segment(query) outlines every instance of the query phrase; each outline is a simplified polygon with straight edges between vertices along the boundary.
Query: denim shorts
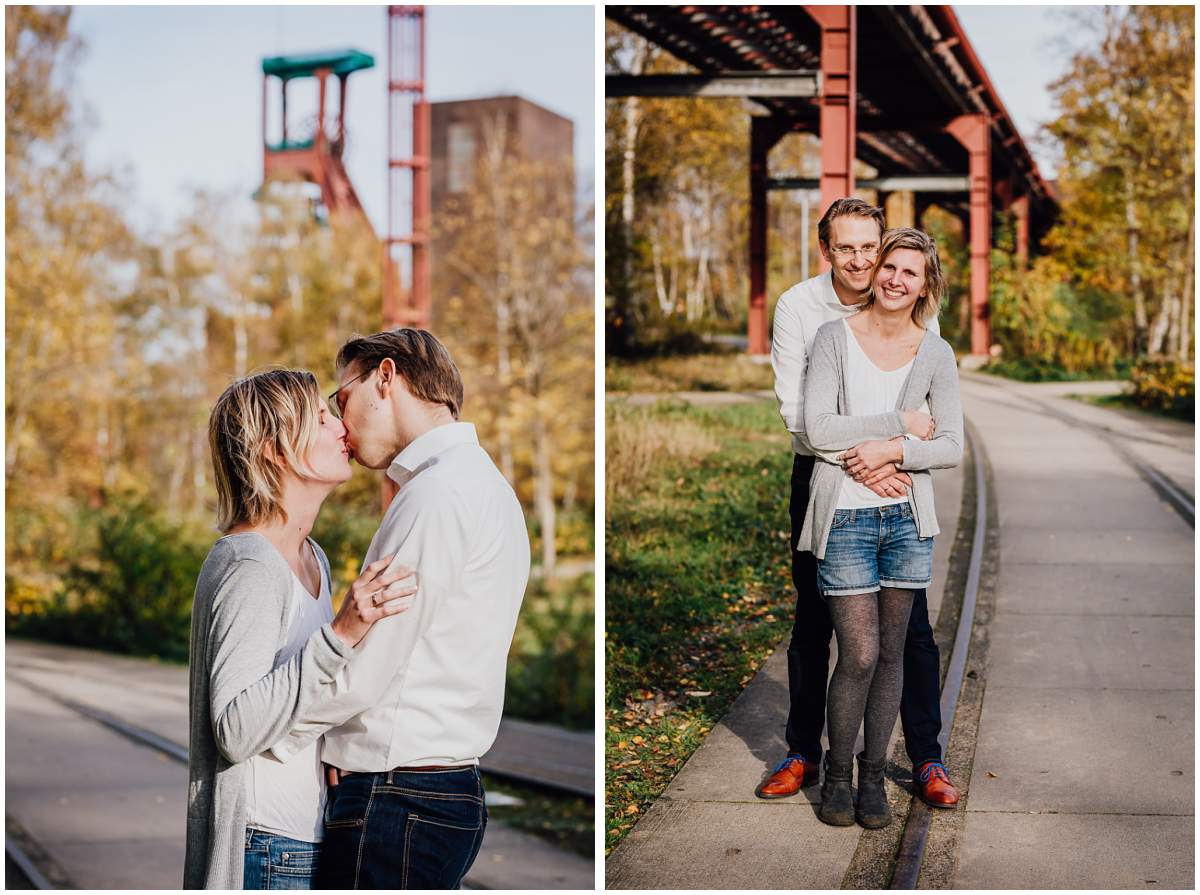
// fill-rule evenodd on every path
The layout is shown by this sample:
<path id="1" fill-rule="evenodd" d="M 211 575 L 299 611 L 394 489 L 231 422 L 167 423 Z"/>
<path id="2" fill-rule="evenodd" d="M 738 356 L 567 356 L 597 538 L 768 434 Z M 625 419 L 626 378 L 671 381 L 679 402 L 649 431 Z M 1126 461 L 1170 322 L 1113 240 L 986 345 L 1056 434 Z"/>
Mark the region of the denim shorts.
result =
<path id="1" fill-rule="evenodd" d="M 904 503 L 872 508 L 836 510 L 827 542 L 824 557 L 818 561 L 819 587 L 824 597 L 877 592 L 880 588 L 923 589 L 931 584 L 933 538 L 919 539 L 910 504 Z"/>
<path id="2" fill-rule="evenodd" d="M 312 889 L 320 844 L 295 840 L 284 836 L 247 827 L 245 833 L 244 870 L 243 888 L 247 890 L 260 889 Z"/>

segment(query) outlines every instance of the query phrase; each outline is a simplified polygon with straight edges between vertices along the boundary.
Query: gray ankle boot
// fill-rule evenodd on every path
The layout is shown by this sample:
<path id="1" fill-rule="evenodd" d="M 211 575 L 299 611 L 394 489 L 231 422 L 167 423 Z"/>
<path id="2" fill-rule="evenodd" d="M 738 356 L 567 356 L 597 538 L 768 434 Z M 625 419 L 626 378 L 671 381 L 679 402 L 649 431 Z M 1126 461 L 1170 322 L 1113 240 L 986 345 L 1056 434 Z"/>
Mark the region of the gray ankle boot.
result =
<path id="1" fill-rule="evenodd" d="M 828 824 L 838 826 L 849 826 L 854 824 L 854 813 L 852 795 L 852 764 L 838 765 L 832 762 L 827 752 L 824 761 L 824 778 L 821 790 L 821 803 L 818 813 L 819 819 Z"/>
<path id="2" fill-rule="evenodd" d="M 855 816 L 860 825 L 869 829 L 877 829 L 885 827 L 891 823 L 892 817 L 885 790 L 884 771 L 886 759 L 867 761 L 861 752 L 857 757 L 859 774 L 857 799 Z"/>

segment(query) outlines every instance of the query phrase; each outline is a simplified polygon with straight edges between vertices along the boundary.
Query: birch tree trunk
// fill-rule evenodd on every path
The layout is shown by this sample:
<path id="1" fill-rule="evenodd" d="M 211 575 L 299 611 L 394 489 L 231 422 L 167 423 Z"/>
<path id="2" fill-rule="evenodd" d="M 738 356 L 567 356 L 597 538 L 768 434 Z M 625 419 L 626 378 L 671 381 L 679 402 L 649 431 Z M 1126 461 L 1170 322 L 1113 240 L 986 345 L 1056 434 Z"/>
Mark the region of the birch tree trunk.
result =
<path id="1" fill-rule="evenodd" d="M 515 478 L 510 408 L 512 376 L 511 345 L 512 340 L 510 267 L 512 251 L 507 224 L 506 204 L 502 192 L 502 175 L 507 145 L 507 124 L 501 116 L 497 116 L 484 125 L 484 156 L 488 170 L 490 197 L 496 228 L 497 252 L 497 287 L 494 292 L 496 350 L 497 354 L 497 375 L 501 407 L 498 417 L 498 449 L 501 472 L 507 481 L 514 484 Z"/>
<path id="2" fill-rule="evenodd" d="M 1180 361 L 1185 363 L 1189 358 L 1191 351 L 1191 343 L 1190 304 L 1194 282 L 1194 262 L 1193 247 L 1195 222 L 1194 217 L 1189 216 L 1189 226 L 1187 239 L 1185 245 L 1185 269 L 1184 284 L 1181 294 L 1181 307 L 1179 319 L 1177 354 Z"/>

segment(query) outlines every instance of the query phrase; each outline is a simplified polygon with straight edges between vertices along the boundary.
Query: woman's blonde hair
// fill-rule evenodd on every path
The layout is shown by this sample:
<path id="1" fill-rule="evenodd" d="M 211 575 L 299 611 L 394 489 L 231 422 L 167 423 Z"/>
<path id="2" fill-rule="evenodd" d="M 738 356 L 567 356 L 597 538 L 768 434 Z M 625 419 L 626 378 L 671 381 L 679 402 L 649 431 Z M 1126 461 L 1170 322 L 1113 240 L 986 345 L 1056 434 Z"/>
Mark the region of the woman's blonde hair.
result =
<path id="1" fill-rule="evenodd" d="M 209 416 L 209 440 L 218 499 L 217 528 L 224 533 L 240 523 L 254 525 L 276 518 L 286 522 L 287 516 L 281 504 L 283 473 L 289 470 L 303 477 L 312 474 L 307 458 L 317 439 L 319 422 L 319 389 L 314 375 L 308 371 L 274 370 L 254 374 L 234 382 L 220 395 Z"/>
<path id="2" fill-rule="evenodd" d="M 925 262 L 925 294 L 918 299 L 912 310 L 912 319 L 921 326 L 938 313 L 947 285 L 946 278 L 942 271 L 935 241 L 924 231 L 914 228 L 894 228 L 885 231 L 882 238 L 879 253 L 871 271 L 869 284 L 865 293 L 866 308 L 871 307 L 875 301 L 874 286 L 876 275 L 891 253 L 898 249 L 912 249 L 921 253 Z"/>

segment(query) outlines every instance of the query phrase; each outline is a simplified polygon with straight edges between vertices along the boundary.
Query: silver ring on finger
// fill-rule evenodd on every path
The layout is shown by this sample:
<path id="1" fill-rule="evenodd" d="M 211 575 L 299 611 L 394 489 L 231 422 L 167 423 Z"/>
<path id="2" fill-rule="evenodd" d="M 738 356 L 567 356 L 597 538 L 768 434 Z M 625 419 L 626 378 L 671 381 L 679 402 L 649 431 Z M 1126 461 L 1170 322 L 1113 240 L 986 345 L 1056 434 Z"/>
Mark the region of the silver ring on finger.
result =
<path id="1" fill-rule="evenodd" d="M 382 594 L 382 590 L 377 590 L 372 596 L 372 605 L 376 607 L 380 605 L 380 598 Z"/>

